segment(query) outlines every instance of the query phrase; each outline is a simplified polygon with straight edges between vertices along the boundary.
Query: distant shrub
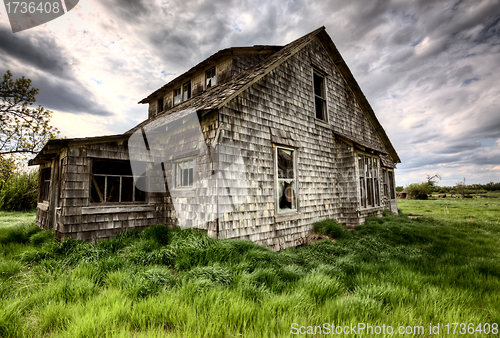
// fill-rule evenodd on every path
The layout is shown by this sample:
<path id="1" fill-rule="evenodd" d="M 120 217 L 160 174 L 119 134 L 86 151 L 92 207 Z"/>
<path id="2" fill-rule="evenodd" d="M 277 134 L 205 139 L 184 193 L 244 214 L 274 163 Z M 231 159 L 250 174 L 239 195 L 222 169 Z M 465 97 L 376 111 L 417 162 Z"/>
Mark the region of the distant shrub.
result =
<path id="1" fill-rule="evenodd" d="M 314 223 L 313 230 L 317 234 L 324 235 L 328 236 L 332 238 L 338 239 L 346 237 L 349 235 L 349 231 L 340 224 L 335 220 L 331 219 L 326 220 Z"/>
<path id="2" fill-rule="evenodd" d="M 0 192 L 0 209 L 10 211 L 23 211 L 35 209 L 37 204 L 38 174 L 38 172 L 23 172 L 10 175 L 4 184 Z"/>
<path id="3" fill-rule="evenodd" d="M 427 195 L 431 193 L 433 191 L 432 190 L 428 183 L 424 182 L 422 183 L 413 183 L 407 186 L 406 189 L 407 193 L 413 197 L 415 199 L 427 199 Z"/>

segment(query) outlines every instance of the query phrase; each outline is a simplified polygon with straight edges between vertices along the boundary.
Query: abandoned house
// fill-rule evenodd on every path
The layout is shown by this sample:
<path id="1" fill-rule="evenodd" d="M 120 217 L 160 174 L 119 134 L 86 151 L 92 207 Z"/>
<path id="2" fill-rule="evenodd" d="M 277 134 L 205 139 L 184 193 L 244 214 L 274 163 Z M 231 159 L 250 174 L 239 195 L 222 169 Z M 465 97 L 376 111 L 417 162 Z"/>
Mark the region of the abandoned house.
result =
<path id="1" fill-rule="evenodd" d="M 55 230 L 56 236 L 95 241 L 131 229 L 157 224 L 165 224 L 204 229 L 211 237 L 247 239 L 276 250 L 302 244 L 315 222 L 331 217 L 347 227 L 355 227 L 370 216 L 381 215 L 385 208 L 397 214 L 394 170 L 400 159 L 374 112 L 330 37 L 322 27 L 284 46 L 262 45 L 229 48 L 219 51 L 138 102 L 149 106 L 148 119 L 121 135 L 68 139 L 50 140 L 29 164 L 41 166 L 36 220 L 37 226 Z M 165 130 L 155 142 L 150 142 L 149 134 Z"/>

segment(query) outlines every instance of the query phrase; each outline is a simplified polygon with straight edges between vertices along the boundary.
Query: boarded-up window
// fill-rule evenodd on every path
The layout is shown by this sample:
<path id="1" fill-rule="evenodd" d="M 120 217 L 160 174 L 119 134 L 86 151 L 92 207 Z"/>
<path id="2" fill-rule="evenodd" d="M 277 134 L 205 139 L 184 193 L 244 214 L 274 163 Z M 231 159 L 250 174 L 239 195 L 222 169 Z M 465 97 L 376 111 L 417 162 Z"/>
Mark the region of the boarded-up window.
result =
<path id="1" fill-rule="evenodd" d="M 180 87 L 174 90 L 174 105 L 176 105 L 180 103 L 181 101 L 181 87 Z"/>
<path id="2" fill-rule="evenodd" d="M 314 93 L 315 101 L 315 114 L 316 118 L 326 121 L 326 97 L 325 84 L 325 80 L 324 76 L 315 70 L 314 69 L 313 76 Z"/>
<path id="3" fill-rule="evenodd" d="M 187 188 L 193 186 L 194 178 L 194 172 L 195 162 L 193 158 L 191 160 L 179 162 L 176 163 L 176 188 Z"/>
<path id="4" fill-rule="evenodd" d="M 129 161 L 110 161 L 94 160 L 92 166 L 90 203 L 109 203 L 132 202 L 146 202 L 146 193 L 136 188 Z M 139 180 L 145 180 L 142 176 Z"/>
<path id="5" fill-rule="evenodd" d="M 360 188 L 360 203 L 361 207 L 365 208 L 370 207 L 375 207 L 380 205 L 379 176 L 379 167 L 378 158 L 367 155 L 358 155 L 358 164 Z"/>
<path id="6" fill-rule="evenodd" d="M 191 98 L 191 82 L 188 82 L 183 85 L 183 99 L 181 100 L 185 101 Z"/>
<path id="7" fill-rule="evenodd" d="M 293 149 L 278 147 L 277 146 L 276 151 L 277 181 L 277 196 L 278 212 L 281 213 L 292 212 L 297 210 L 297 183 L 295 175 L 295 152 Z"/>
<path id="8" fill-rule="evenodd" d="M 45 169 L 41 169 L 40 173 L 41 179 L 41 183 L 40 187 L 41 189 L 39 197 L 39 202 L 48 201 L 49 201 L 50 197 L 51 172 L 51 168 L 47 168 Z"/>
<path id="9" fill-rule="evenodd" d="M 206 89 L 216 85 L 216 68 L 214 67 L 206 71 Z"/>

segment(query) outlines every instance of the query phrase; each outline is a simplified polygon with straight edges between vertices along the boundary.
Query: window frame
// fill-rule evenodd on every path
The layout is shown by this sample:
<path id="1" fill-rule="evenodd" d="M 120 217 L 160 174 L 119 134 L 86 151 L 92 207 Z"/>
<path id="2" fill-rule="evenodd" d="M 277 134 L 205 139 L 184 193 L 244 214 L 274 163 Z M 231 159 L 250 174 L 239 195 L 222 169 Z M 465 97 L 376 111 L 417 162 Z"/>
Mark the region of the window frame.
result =
<path id="1" fill-rule="evenodd" d="M 174 106 L 180 104 L 182 101 L 182 86 L 179 86 L 172 91 L 173 95 L 173 101 L 172 101 Z M 178 99 L 176 99 L 177 95 L 176 93 L 178 90 Z"/>
<path id="2" fill-rule="evenodd" d="M 191 80 L 190 80 L 186 82 L 182 85 L 181 102 L 183 102 L 189 100 L 192 96 Z M 186 99 L 185 97 L 186 91 L 186 87 L 188 87 L 187 93 L 188 97 Z"/>
<path id="3" fill-rule="evenodd" d="M 327 77 L 326 74 L 315 67 L 312 67 L 312 75 L 313 91 L 314 113 L 314 118 L 323 122 L 328 123 L 327 100 L 327 90 L 326 81 Z M 316 84 L 315 77 L 317 76 L 321 78 L 321 86 L 320 91 L 322 96 L 316 95 Z M 319 99 L 322 104 L 322 118 L 317 117 L 317 99 Z"/>
<path id="4" fill-rule="evenodd" d="M 177 190 L 190 190 L 194 189 L 194 183 L 196 180 L 196 157 L 187 157 L 189 158 L 184 158 L 177 160 L 172 164 L 174 164 L 173 173 L 174 188 Z M 192 176 L 192 180 L 191 184 L 186 185 L 179 185 L 179 165 L 185 163 L 189 163 L 187 162 L 192 162 L 192 168 L 193 172 Z M 183 169 L 181 170 L 185 170 L 187 169 Z"/>
<path id="5" fill-rule="evenodd" d="M 130 164 L 126 161 L 108 160 L 94 159 L 90 162 L 90 183 L 88 205 L 115 205 L 138 204 L 146 204 L 148 200 L 148 196 L 147 192 L 143 192 L 144 194 L 144 200 L 136 200 L 136 193 L 137 189 L 133 174 L 129 175 L 121 174 L 93 174 L 93 166 L 95 161 L 104 162 L 113 162 L 117 164 Z M 107 202 L 108 186 L 108 177 L 119 177 L 119 181 L 118 202 Z M 104 201 L 96 201 L 92 202 L 92 197 L 93 185 L 98 183 L 94 183 L 96 177 L 104 177 L 103 197 Z M 132 178 L 132 201 L 121 201 L 122 197 L 123 185 L 123 178 Z M 101 198 L 100 194 L 98 192 L 99 198 Z"/>
<path id="6" fill-rule="evenodd" d="M 376 155 L 360 152 L 356 152 L 358 186 L 359 193 L 357 194 L 359 199 L 359 207 L 362 209 L 367 209 L 380 208 L 382 205 L 380 189 L 380 173 L 381 165 L 379 157 Z"/>
<path id="7" fill-rule="evenodd" d="M 205 90 L 206 90 L 213 87 L 217 85 L 217 79 L 216 66 L 214 66 L 205 71 Z M 209 79 L 208 77 L 208 73 L 210 72 L 213 71 L 213 77 L 210 77 L 210 79 L 214 78 L 214 83 L 209 85 L 208 87 L 207 80 Z"/>
<path id="8" fill-rule="evenodd" d="M 390 200 L 394 200 L 396 199 L 395 184 L 395 179 L 394 170 L 387 169 L 388 180 L 389 190 L 389 198 Z"/>
<path id="9" fill-rule="evenodd" d="M 275 171 L 275 193 L 276 215 L 286 215 L 298 213 L 300 208 L 299 205 L 299 195 L 297 171 L 297 153 L 298 149 L 290 147 L 278 145 L 275 145 L 274 149 L 275 159 L 274 169 Z M 295 188 L 295 209 L 290 209 L 286 211 L 282 211 L 279 206 L 280 202 L 279 189 L 280 191 L 279 185 L 280 181 L 291 180 L 287 178 L 279 178 L 279 174 L 278 157 L 278 149 L 282 149 L 292 151 L 293 157 L 293 180 Z"/>
<path id="10" fill-rule="evenodd" d="M 156 113 L 158 114 L 164 111 L 164 98 L 162 97 L 157 99 L 157 106 Z"/>
<path id="11" fill-rule="evenodd" d="M 52 172 L 51 167 L 47 167 L 47 168 L 40 169 L 40 184 L 41 190 L 39 195 L 38 202 L 50 202 L 50 198 L 51 178 Z"/>

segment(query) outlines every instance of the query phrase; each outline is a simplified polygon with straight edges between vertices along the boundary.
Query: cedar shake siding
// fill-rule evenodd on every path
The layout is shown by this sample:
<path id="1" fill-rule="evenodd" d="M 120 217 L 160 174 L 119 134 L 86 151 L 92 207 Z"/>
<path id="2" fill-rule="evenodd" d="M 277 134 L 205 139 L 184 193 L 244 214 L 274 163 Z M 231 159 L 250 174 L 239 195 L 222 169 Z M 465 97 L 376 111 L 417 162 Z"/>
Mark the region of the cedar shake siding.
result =
<path id="1" fill-rule="evenodd" d="M 94 138 L 50 141 L 30 164 L 40 164 L 40 171 L 50 167 L 50 198 L 40 187 L 37 214 L 37 226 L 55 230 L 58 237 L 69 237 L 95 241 L 134 228 L 141 228 L 155 224 L 183 225 L 204 230 L 212 237 L 245 239 L 278 250 L 303 244 L 314 223 L 329 218 L 335 219 L 348 228 L 354 228 L 370 216 L 381 216 L 385 208 L 397 213 L 394 170 L 400 159 L 362 92 L 329 36 L 323 27 L 284 46 L 261 46 L 230 48 L 218 52 L 139 102 L 149 105 L 148 119 L 124 134 Z M 103 197 L 91 193 L 100 184 L 92 179 L 96 176 L 103 187 L 105 178 L 92 173 L 92 162 L 106 160 L 127 166 L 129 137 L 151 124 L 159 123 L 166 118 L 182 117 L 186 108 L 196 112 L 206 148 L 201 146 L 194 163 L 186 162 L 175 169 L 172 162 L 166 163 L 149 184 L 163 184 L 171 178 L 188 187 L 199 177 L 206 177 L 214 172 L 215 162 L 222 168 L 229 168 L 224 174 L 223 183 L 190 190 L 169 189 L 165 192 L 147 193 L 144 201 L 121 203 L 91 203 Z M 190 82 L 189 97 L 174 104 L 175 90 Z M 162 145 L 165 150 L 173 149 L 191 141 L 172 137 Z M 216 84 L 207 88 L 206 76 L 215 68 Z M 232 165 L 237 158 L 243 159 L 238 165 Z M 131 180 L 122 175 L 121 182 Z M 235 200 L 245 201 L 235 205 Z M 231 186 L 231 195 L 226 194 Z"/>

